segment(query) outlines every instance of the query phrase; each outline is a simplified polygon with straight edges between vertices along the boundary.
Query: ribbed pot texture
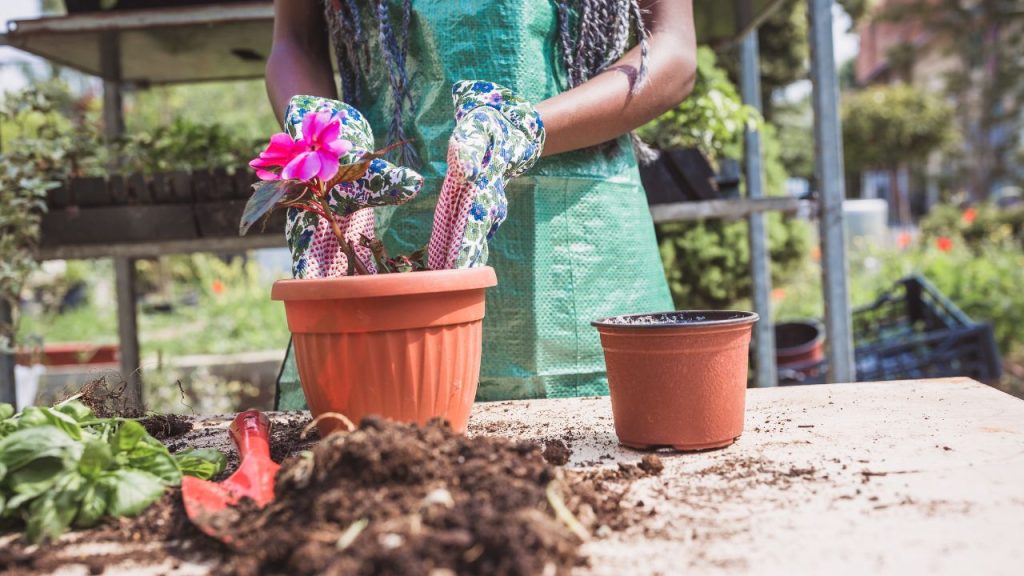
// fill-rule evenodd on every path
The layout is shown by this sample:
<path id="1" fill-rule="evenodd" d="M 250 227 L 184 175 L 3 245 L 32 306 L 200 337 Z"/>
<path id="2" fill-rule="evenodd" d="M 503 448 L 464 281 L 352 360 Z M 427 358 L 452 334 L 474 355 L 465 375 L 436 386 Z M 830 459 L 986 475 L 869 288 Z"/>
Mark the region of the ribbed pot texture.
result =
<path id="1" fill-rule="evenodd" d="M 438 417 L 448 420 L 455 431 L 465 431 L 479 380 L 485 289 L 497 283 L 493 269 L 484 267 L 461 270 L 430 271 L 310 280 L 285 280 L 274 283 L 272 299 L 284 301 L 301 383 L 308 404 L 314 417 L 327 412 L 341 413 L 357 424 L 366 415 L 379 415 L 396 421 L 422 423 Z M 318 424 L 323 435 L 343 426 L 338 420 L 325 418 Z"/>
<path id="2" fill-rule="evenodd" d="M 666 447 L 687 451 L 710 449 L 730 445 L 741 435 L 743 430 L 749 347 L 752 326 L 758 316 L 747 312 L 691 311 L 638 316 L 657 316 L 666 321 L 630 325 L 628 316 L 596 321 L 604 350 L 616 433 L 622 445 L 642 449 Z"/>

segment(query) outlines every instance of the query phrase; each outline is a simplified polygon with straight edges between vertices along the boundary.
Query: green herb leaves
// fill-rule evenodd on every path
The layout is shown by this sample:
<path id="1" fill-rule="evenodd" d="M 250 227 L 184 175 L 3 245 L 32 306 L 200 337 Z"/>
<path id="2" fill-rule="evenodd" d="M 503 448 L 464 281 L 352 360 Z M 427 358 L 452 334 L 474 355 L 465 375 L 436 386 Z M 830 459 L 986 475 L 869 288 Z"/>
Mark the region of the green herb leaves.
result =
<path id="1" fill-rule="evenodd" d="M 188 450 L 174 456 L 137 421 L 122 419 L 97 419 L 84 404 L 73 400 L 51 408 L 29 407 L 17 415 L 9 404 L 0 404 L 0 525 L 17 520 L 24 521 L 27 539 L 33 542 L 57 538 L 73 524 L 79 527 L 90 527 L 106 516 L 136 516 L 160 497 L 167 487 L 180 484 L 183 473 L 209 480 L 223 469 L 227 460 L 222 454 L 212 449 Z"/>

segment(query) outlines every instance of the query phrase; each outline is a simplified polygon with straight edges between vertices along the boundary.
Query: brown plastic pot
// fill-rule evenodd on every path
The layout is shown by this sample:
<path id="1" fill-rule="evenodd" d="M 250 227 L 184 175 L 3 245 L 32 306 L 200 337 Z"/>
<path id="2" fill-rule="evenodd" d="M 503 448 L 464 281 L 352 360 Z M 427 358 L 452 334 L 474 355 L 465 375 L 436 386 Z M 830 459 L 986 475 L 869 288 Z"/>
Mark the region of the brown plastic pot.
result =
<path id="1" fill-rule="evenodd" d="M 478 386 L 486 287 L 496 286 L 496 276 L 490 267 L 468 269 L 414 272 L 321 279 L 283 280 L 273 284 L 272 299 L 284 301 L 289 328 L 292 334 L 296 362 L 305 397 L 314 417 L 327 412 L 341 413 L 357 424 L 366 415 L 379 415 L 396 421 L 422 423 L 436 417 L 447 419 L 455 430 L 464 432 Z M 324 435 L 341 426 L 337 420 L 323 419 L 318 426 Z"/>
<path id="2" fill-rule="evenodd" d="M 759 319 L 756 313 L 733 311 L 680 311 L 606 318 L 592 323 L 599 331 L 604 351 L 616 434 L 623 445 L 640 449 L 667 447 L 685 451 L 701 450 L 728 446 L 742 434 L 743 429 L 749 348 L 752 326 Z"/>

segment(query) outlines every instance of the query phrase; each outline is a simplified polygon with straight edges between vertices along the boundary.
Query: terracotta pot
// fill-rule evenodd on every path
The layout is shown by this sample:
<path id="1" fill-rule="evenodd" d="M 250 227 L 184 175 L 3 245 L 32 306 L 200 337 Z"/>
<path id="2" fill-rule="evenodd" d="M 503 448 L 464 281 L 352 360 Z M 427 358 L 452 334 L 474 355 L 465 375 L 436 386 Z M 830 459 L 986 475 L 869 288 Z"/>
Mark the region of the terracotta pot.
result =
<path id="1" fill-rule="evenodd" d="M 756 313 L 732 311 L 680 311 L 615 317 L 592 322 L 600 334 L 605 357 L 616 433 L 622 445 L 642 449 L 666 446 L 686 451 L 723 447 L 733 443 L 743 430 L 749 347 L 752 327 L 759 317 Z"/>
<path id="2" fill-rule="evenodd" d="M 815 321 L 793 321 L 775 325 L 776 358 L 781 385 L 814 382 L 818 380 L 823 368 L 824 354 L 824 332 L 821 324 Z"/>
<path id="3" fill-rule="evenodd" d="M 314 417 L 326 412 L 340 412 L 357 424 L 364 416 L 373 414 L 400 421 L 421 423 L 436 417 L 446 418 L 455 430 L 464 432 L 478 385 L 486 288 L 496 285 L 496 276 L 490 267 L 468 269 L 387 274 L 326 279 L 281 280 L 273 284 L 272 299 L 284 301 L 299 374 L 306 400 Z M 337 420 L 324 419 L 319 426 L 323 435 L 341 426 Z"/>

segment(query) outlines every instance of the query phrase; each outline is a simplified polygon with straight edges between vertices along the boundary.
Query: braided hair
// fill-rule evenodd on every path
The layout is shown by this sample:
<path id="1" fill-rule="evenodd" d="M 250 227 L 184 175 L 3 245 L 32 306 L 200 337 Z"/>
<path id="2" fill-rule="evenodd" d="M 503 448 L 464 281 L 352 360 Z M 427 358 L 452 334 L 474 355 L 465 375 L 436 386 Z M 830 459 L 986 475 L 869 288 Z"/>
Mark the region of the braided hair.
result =
<path id="1" fill-rule="evenodd" d="M 358 76 L 369 72 L 371 34 L 376 34 L 387 70 L 392 100 L 392 114 L 388 135 L 391 142 L 406 140 L 402 120 L 405 113 L 414 107 L 406 66 L 412 0 L 402 0 L 398 19 L 389 7 L 389 0 L 361 0 L 371 3 L 374 30 L 367 30 L 361 17 L 360 0 L 324 0 L 325 17 L 330 31 L 339 71 L 344 98 L 357 107 L 365 95 L 361 94 Z M 570 87 L 578 86 L 606 69 L 628 49 L 631 37 L 635 37 L 641 48 L 641 64 L 632 85 L 632 92 L 636 92 L 647 77 L 648 48 L 647 33 L 638 0 L 551 0 L 556 3 L 559 47 Z M 414 147 L 407 143 L 399 150 L 399 159 L 403 164 L 415 166 L 419 163 Z M 644 148 L 637 146 L 641 158 L 646 156 Z M 640 144 L 634 136 L 634 146 Z"/>

